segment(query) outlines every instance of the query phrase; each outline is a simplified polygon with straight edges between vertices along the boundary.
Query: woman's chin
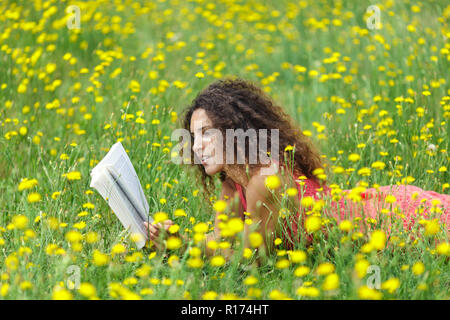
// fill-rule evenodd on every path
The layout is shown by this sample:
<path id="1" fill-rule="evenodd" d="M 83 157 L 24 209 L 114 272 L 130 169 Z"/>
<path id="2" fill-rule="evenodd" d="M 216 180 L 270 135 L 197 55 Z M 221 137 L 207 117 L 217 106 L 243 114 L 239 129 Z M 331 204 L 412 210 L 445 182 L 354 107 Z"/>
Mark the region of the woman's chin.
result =
<path id="1" fill-rule="evenodd" d="M 205 167 L 204 165 L 205 172 L 207 175 L 212 176 L 222 171 L 222 166 L 220 165 L 206 165 Z"/>

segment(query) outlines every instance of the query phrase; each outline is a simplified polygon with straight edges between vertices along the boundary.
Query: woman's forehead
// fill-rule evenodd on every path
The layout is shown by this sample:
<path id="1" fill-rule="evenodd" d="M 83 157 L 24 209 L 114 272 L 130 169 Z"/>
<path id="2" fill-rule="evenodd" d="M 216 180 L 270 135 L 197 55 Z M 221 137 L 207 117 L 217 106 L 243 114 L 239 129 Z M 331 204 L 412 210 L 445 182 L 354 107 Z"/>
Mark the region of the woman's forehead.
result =
<path id="1" fill-rule="evenodd" d="M 191 119 L 191 131 L 194 131 L 201 130 L 203 127 L 212 125 L 212 122 L 204 109 L 198 109 L 193 112 Z"/>

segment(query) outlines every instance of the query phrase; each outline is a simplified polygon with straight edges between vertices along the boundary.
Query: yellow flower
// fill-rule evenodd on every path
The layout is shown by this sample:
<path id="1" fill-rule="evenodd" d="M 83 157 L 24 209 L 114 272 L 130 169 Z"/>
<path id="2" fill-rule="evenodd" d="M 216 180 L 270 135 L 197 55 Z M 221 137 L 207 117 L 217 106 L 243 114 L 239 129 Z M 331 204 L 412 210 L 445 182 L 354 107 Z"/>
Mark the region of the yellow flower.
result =
<path id="1" fill-rule="evenodd" d="M 11 254 L 5 259 L 5 264 L 8 270 L 15 270 L 18 268 L 19 262 L 19 261 L 15 253 Z"/>
<path id="2" fill-rule="evenodd" d="M 218 212 L 224 212 L 227 207 L 227 205 L 226 201 L 222 200 L 219 200 L 215 202 L 213 206 L 214 210 Z"/>
<path id="3" fill-rule="evenodd" d="M 286 151 L 290 151 L 294 149 L 294 147 L 290 145 L 287 145 L 284 150 Z"/>
<path id="4" fill-rule="evenodd" d="M 140 86 L 139 82 L 135 80 L 131 80 L 130 85 L 129 83 L 129 88 L 130 88 L 132 92 L 140 92 Z"/>
<path id="5" fill-rule="evenodd" d="M 155 224 L 168 220 L 168 215 L 164 212 L 158 212 L 153 215 L 154 220 L 152 224 Z"/>
<path id="6" fill-rule="evenodd" d="M 95 205 L 89 202 L 85 203 L 81 206 L 84 208 L 93 209 L 95 208 Z"/>
<path id="7" fill-rule="evenodd" d="M 86 242 L 89 243 L 94 243 L 98 241 L 99 240 L 99 236 L 98 233 L 91 231 L 92 232 L 88 232 L 85 237 L 86 237 Z"/>
<path id="8" fill-rule="evenodd" d="M 301 201 L 301 205 L 306 208 L 312 207 L 313 206 L 315 201 L 314 202 L 314 198 L 310 196 L 305 196 L 307 197 L 303 197 Z"/>
<path id="9" fill-rule="evenodd" d="M 247 259 L 249 259 L 253 254 L 252 250 L 249 248 L 245 248 L 243 252 L 243 257 Z"/>
<path id="10" fill-rule="evenodd" d="M 275 265 L 275 267 L 279 269 L 283 269 L 288 268 L 290 264 L 288 259 L 282 259 L 278 261 L 277 261 Z"/>
<path id="11" fill-rule="evenodd" d="M 67 173 L 66 178 L 70 181 L 76 180 L 80 180 L 81 178 L 81 173 L 77 171 L 75 171 Z"/>
<path id="12" fill-rule="evenodd" d="M 206 292 L 202 295 L 202 299 L 207 300 L 214 300 L 216 299 L 218 294 L 216 292 L 212 291 L 208 291 Z"/>
<path id="13" fill-rule="evenodd" d="M 7 283 L 2 283 L 4 284 L 0 284 L 0 294 L 3 298 L 4 297 L 8 294 L 9 288 L 9 284 Z"/>
<path id="14" fill-rule="evenodd" d="M 176 209 L 174 212 L 174 216 L 178 217 L 183 216 L 187 216 L 186 212 L 184 211 L 186 210 L 180 209 Z"/>
<path id="15" fill-rule="evenodd" d="M 181 247 L 182 246 L 182 242 L 180 238 L 171 236 L 167 240 L 166 245 L 167 249 L 171 250 L 175 250 Z"/>
<path id="16" fill-rule="evenodd" d="M 298 266 L 294 272 L 294 275 L 297 277 L 302 277 L 306 275 L 310 272 L 310 268 L 306 266 Z"/>
<path id="17" fill-rule="evenodd" d="M 287 295 L 276 289 L 273 289 L 269 294 L 269 298 L 273 300 L 281 300 L 289 298 L 287 296 Z"/>
<path id="18" fill-rule="evenodd" d="M 33 203 L 38 202 L 41 200 L 41 196 L 40 194 L 36 192 L 33 192 L 28 195 L 27 200 L 29 203 Z"/>
<path id="19" fill-rule="evenodd" d="M 189 255 L 193 257 L 198 257 L 200 256 L 202 252 L 200 248 L 196 247 L 191 247 L 189 251 Z"/>
<path id="20" fill-rule="evenodd" d="M 375 249 L 373 245 L 371 245 L 373 244 L 369 242 L 365 244 L 361 247 L 361 252 L 365 253 L 369 253 L 373 251 Z"/>
<path id="21" fill-rule="evenodd" d="M 382 293 L 376 290 L 364 285 L 358 289 L 358 294 L 361 299 L 372 300 L 380 300 L 382 297 Z"/>
<path id="22" fill-rule="evenodd" d="M 129 278 L 125 278 L 123 282 L 126 285 L 131 286 L 135 285 L 138 281 L 135 277 L 127 277 Z"/>
<path id="23" fill-rule="evenodd" d="M 84 283 L 81 283 L 79 288 L 78 291 L 80 294 L 87 298 L 90 298 L 95 296 L 96 294 L 96 289 L 92 284 L 87 282 L 82 282 Z"/>
<path id="24" fill-rule="evenodd" d="M 125 252 L 126 252 L 126 248 L 123 244 L 119 243 L 116 243 L 111 249 L 111 254 L 113 257 L 117 254 L 121 254 Z"/>
<path id="25" fill-rule="evenodd" d="M 387 195 L 385 198 L 385 202 L 388 203 L 395 203 L 397 200 L 395 196 L 391 195 Z"/>
<path id="26" fill-rule="evenodd" d="M 194 232 L 199 233 L 206 233 L 208 230 L 208 225 L 206 223 L 202 222 L 198 223 L 193 227 Z"/>
<path id="27" fill-rule="evenodd" d="M 52 299 L 55 300 L 72 300 L 73 298 L 73 296 L 71 292 L 66 289 L 65 289 L 58 286 L 53 290 Z"/>
<path id="28" fill-rule="evenodd" d="M 379 170 L 383 170 L 384 169 L 386 165 L 385 163 L 380 161 L 375 161 L 377 162 L 372 163 L 372 168 Z"/>
<path id="29" fill-rule="evenodd" d="M 437 245 L 436 250 L 439 254 L 444 255 L 450 255 L 450 245 L 448 243 L 444 242 Z"/>
<path id="30" fill-rule="evenodd" d="M 367 260 L 363 259 L 360 259 L 362 260 L 357 261 L 354 268 L 357 274 L 357 275 L 360 279 L 364 277 L 367 273 L 368 268 L 369 268 L 370 264 Z"/>
<path id="31" fill-rule="evenodd" d="M 314 287 L 308 287 L 302 286 L 298 288 L 296 293 L 300 296 L 311 297 L 315 297 L 319 296 L 320 293 L 318 289 Z"/>
<path id="32" fill-rule="evenodd" d="M 58 247 L 58 245 L 54 244 L 48 244 L 46 248 L 46 253 L 49 255 L 64 255 L 65 253 L 64 249 Z"/>
<path id="33" fill-rule="evenodd" d="M 384 232 L 380 230 L 375 230 L 377 231 L 372 232 L 370 240 L 370 244 L 376 249 L 378 250 L 382 250 L 385 246 L 386 240 L 386 236 Z"/>
<path id="34" fill-rule="evenodd" d="M 319 275 L 327 275 L 332 273 L 335 271 L 335 267 L 332 263 L 328 262 L 324 262 L 326 263 L 322 263 L 317 267 L 316 272 Z"/>
<path id="35" fill-rule="evenodd" d="M 29 220 L 28 219 L 25 215 L 17 215 L 13 217 L 12 222 L 12 223 L 16 229 L 25 229 L 28 225 Z"/>
<path id="36" fill-rule="evenodd" d="M 314 216 L 310 216 L 306 219 L 305 224 L 306 231 L 309 233 L 312 233 L 319 230 L 320 229 L 322 224 L 322 220 L 320 217 Z"/>
<path id="37" fill-rule="evenodd" d="M 22 179 L 18 187 L 19 192 L 20 191 L 33 188 L 34 186 L 38 185 L 38 181 L 35 179 L 31 179 L 25 178 L 23 179 Z"/>
<path id="38" fill-rule="evenodd" d="M 256 277 L 252 276 L 248 276 L 248 277 L 244 279 L 243 283 L 248 286 L 250 286 L 254 285 L 258 283 L 258 279 Z"/>
<path id="39" fill-rule="evenodd" d="M 143 295 L 152 295 L 154 292 L 154 290 L 150 288 L 143 288 L 142 290 L 141 288 L 140 294 Z"/>
<path id="40" fill-rule="evenodd" d="M 266 187 L 272 190 L 279 188 L 281 184 L 279 177 L 275 175 L 270 175 L 265 179 L 265 183 Z"/>
<path id="41" fill-rule="evenodd" d="M 400 282 L 399 279 L 394 277 L 395 278 L 391 278 L 381 284 L 381 288 L 384 290 L 386 290 L 391 294 L 396 291 L 399 287 L 400 286 Z"/>
<path id="42" fill-rule="evenodd" d="M 68 231 L 65 235 L 65 239 L 70 242 L 73 243 L 75 243 L 80 241 L 83 239 L 83 235 L 79 232 L 75 230 L 70 230 L 72 231 Z"/>
<path id="43" fill-rule="evenodd" d="M 179 259 L 179 257 L 175 255 L 171 255 L 168 259 L 167 261 L 169 265 L 169 266 L 173 267 L 177 265 L 178 265 Z"/>
<path id="44" fill-rule="evenodd" d="M 417 289 L 423 291 L 423 290 L 427 290 L 428 287 L 426 283 L 420 283 L 417 287 Z"/>
<path id="45" fill-rule="evenodd" d="M 142 258 L 143 257 L 142 252 L 138 251 L 125 257 L 125 261 L 128 262 L 133 262 L 140 261 Z"/>
<path id="46" fill-rule="evenodd" d="M 355 162 L 359 160 L 360 160 L 360 155 L 353 153 L 354 154 L 350 154 L 348 158 L 350 161 Z"/>
<path id="47" fill-rule="evenodd" d="M 231 233 L 233 235 L 237 233 L 242 231 L 244 228 L 244 223 L 243 223 L 241 218 L 231 218 L 227 223 L 227 228 Z"/>
<path id="48" fill-rule="evenodd" d="M 263 241 L 263 238 L 261 234 L 257 232 L 254 232 L 249 235 L 249 239 L 250 245 L 254 248 L 256 248 L 262 245 Z"/>
<path id="49" fill-rule="evenodd" d="M 339 286 L 339 277 L 336 273 L 332 273 L 332 274 L 327 275 L 322 286 L 323 290 L 328 291 L 337 289 Z"/>
<path id="50" fill-rule="evenodd" d="M 141 278 L 147 277 L 150 273 L 151 271 L 151 267 L 149 265 L 145 264 L 142 265 L 142 266 L 137 269 L 136 270 L 136 276 L 140 277 Z M 170 259 L 168 260 L 174 260 L 172 259 L 168 258 Z"/>
<path id="51" fill-rule="evenodd" d="M 425 270 L 425 266 L 422 262 L 418 261 L 420 262 L 416 262 L 412 267 L 412 272 L 416 275 L 421 275 Z"/>
<path id="52" fill-rule="evenodd" d="M 298 193 L 298 189 L 296 188 L 288 188 L 286 191 L 288 195 L 288 196 L 293 197 L 297 195 Z"/>
<path id="53" fill-rule="evenodd" d="M 305 261 L 307 257 L 306 253 L 303 251 L 297 250 L 299 251 L 293 251 L 289 253 L 290 258 L 293 263 L 300 263 Z"/>
<path id="54" fill-rule="evenodd" d="M 215 267 L 219 267 L 224 265 L 225 263 L 226 262 L 224 257 L 220 255 L 218 255 L 213 257 L 212 257 L 210 261 L 210 264 Z"/>
<path id="55" fill-rule="evenodd" d="M 20 284 L 21 291 L 22 290 L 27 290 L 32 288 L 33 286 L 31 282 L 27 281 L 22 281 Z"/>
<path id="56" fill-rule="evenodd" d="M 203 260 L 199 258 L 195 257 L 193 258 L 189 258 L 187 261 L 187 265 L 192 268 L 201 268 L 203 265 Z"/>
<path id="57" fill-rule="evenodd" d="M 168 230 L 170 232 L 168 233 L 174 234 L 178 232 L 180 228 L 181 227 L 177 224 L 173 224 L 175 225 L 171 225 Z"/>
<path id="58" fill-rule="evenodd" d="M 370 176 L 371 174 L 371 169 L 366 167 L 359 169 L 357 173 L 358 173 L 358 175 L 366 176 Z"/>
<path id="59" fill-rule="evenodd" d="M 103 266 L 107 264 L 109 259 L 107 255 L 102 253 L 96 249 L 93 253 L 93 263 L 98 266 Z"/>
<path id="60" fill-rule="evenodd" d="M 75 223 L 73 226 L 73 227 L 80 230 L 84 228 L 85 228 L 86 224 L 86 222 L 82 221 L 78 223 Z"/>
<path id="61" fill-rule="evenodd" d="M 343 220 L 339 225 L 339 229 L 343 231 L 347 232 L 351 230 L 353 225 L 352 226 L 352 222 L 348 220 Z"/>
<path id="62" fill-rule="evenodd" d="M 434 219 L 430 221 L 427 222 L 425 226 L 425 235 L 433 235 L 437 234 L 440 230 L 439 220 L 438 219 Z"/>

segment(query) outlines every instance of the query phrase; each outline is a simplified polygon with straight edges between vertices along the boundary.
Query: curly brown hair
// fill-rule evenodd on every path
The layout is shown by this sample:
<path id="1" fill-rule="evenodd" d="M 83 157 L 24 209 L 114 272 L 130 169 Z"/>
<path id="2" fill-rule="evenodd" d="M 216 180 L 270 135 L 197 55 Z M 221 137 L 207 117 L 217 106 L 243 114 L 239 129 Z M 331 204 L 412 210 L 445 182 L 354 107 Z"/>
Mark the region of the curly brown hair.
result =
<path id="1" fill-rule="evenodd" d="M 319 152 L 313 145 L 311 141 L 293 122 L 290 116 L 285 113 L 262 89 L 252 82 L 238 78 L 225 78 L 214 82 L 200 92 L 185 111 L 183 128 L 190 131 L 191 119 L 193 112 L 198 109 L 204 109 L 207 115 L 211 119 L 214 128 L 219 129 L 224 135 L 227 129 L 255 129 L 257 133 L 259 129 L 279 129 L 279 159 L 289 162 L 289 167 L 311 179 L 317 180 L 313 173 L 315 169 L 323 167 Z M 207 175 L 204 168 L 201 164 L 196 164 L 201 173 L 201 183 L 209 196 L 214 190 L 214 185 L 211 177 Z M 285 157 L 285 148 L 289 145 L 294 147 L 292 157 Z M 267 138 L 268 150 L 272 150 L 270 134 Z M 249 150 L 249 139 L 245 139 L 245 150 Z M 226 178 L 225 173 L 221 171 L 220 178 L 223 182 Z M 193 153 L 191 153 L 191 163 L 193 163 Z M 261 163 L 249 166 L 262 166 Z M 245 159 L 248 160 L 248 154 L 245 154 Z"/>

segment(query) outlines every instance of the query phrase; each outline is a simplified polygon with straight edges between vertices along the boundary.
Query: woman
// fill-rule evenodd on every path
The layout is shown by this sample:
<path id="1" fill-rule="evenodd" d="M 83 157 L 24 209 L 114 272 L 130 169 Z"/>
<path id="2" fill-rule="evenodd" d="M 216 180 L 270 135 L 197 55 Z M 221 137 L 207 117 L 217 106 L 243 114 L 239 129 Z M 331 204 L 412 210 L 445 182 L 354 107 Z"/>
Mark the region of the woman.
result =
<path id="1" fill-rule="evenodd" d="M 281 237 L 286 247 L 291 248 L 302 242 L 307 244 L 312 241 L 311 235 L 304 230 L 305 218 L 316 211 L 321 211 L 322 217 L 336 219 L 338 223 L 342 220 L 361 217 L 360 228 L 365 230 L 374 219 L 382 219 L 388 234 L 395 217 L 380 217 L 381 212 L 388 216 L 386 208 L 403 218 L 404 227 L 410 227 L 419 215 L 441 210 L 441 222 L 449 224 L 450 196 L 428 191 L 412 186 L 379 187 L 380 189 L 343 190 L 340 195 L 325 184 L 324 179 L 320 174 L 324 166 L 318 152 L 311 142 L 292 122 L 288 115 L 278 106 L 259 88 L 250 82 L 239 79 L 228 79 L 216 81 L 200 92 L 186 112 L 184 123 L 186 129 L 190 131 L 193 139 L 192 150 L 192 159 L 197 161 L 205 191 L 210 195 L 213 191 L 212 176 L 218 174 L 222 183 L 221 198 L 228 204 L 229 212 L 234 212 L 243 220 L 251 218 L 253 229 L 248 224 L 244 224 L 244 243 L 248 247 L 248 236 L 250 232 L 259 232 L 265 240 L 264 249 L 271 251 L 275 237 Z M 276 176 L 281 182 L 296 197 L 289 197 L 291 208 L 297 208 L 285 219 L 279 219 L 282 214 L 282 188 L 277 186 L 277 178 L 271 189 L 266 178 Z M 158 246 L 162 246 L 161 230 L 166 230 L 174 223 L 168 219 L 162 224 L 148 225 L 150 239 Z M 220 212 L 216 212 L 214 232 L 207 235 L 206 242 L 220 238 Z M 267 148 L 257 149 L 258 160 L 255 164 L 254 146 L 260 147 L 265 140 Z M 264 156 L 271 153 L 275 145 L 279 149 L 264 162 Z M 238 143 L 240 137 L 237 131 L 247 137 L 244 144 Z M 227 128 L 236 134 L 227 136 Z M 277 135 L 267 134 L 267 131 L 277 132 Z M 395 199 L 391 196 L 385 201 L 388 194 L 394 195 Z M 332 199 L 326 205 L 325 198 Z M 393 203 L 399 206 L 393 211 Z M 257 133 L 253 137 L 249 132 Z M 269 170 L 275 168 L 275 174 Z"/>

